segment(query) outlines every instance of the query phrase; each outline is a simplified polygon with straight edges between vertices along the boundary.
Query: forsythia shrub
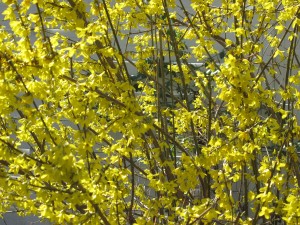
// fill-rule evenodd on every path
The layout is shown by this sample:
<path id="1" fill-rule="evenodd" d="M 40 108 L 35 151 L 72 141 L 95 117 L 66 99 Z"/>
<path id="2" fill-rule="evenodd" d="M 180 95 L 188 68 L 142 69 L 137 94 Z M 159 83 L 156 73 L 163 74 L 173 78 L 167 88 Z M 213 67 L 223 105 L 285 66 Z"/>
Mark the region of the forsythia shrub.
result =
<path id="1" fill-rule="evenodd" d="M 283 224 L 299 224 L 300 212 L 299 186 L 300 182 L 299 153 L 300 63 L 299 48 L 300 2 L 293 0 L 126 0 L 92 0 L 1 0 L 2 18 L 0 36 L 0 194 L 2 214 L 14 206 L 21 215 L 33 214 L 57 224 Z"/>

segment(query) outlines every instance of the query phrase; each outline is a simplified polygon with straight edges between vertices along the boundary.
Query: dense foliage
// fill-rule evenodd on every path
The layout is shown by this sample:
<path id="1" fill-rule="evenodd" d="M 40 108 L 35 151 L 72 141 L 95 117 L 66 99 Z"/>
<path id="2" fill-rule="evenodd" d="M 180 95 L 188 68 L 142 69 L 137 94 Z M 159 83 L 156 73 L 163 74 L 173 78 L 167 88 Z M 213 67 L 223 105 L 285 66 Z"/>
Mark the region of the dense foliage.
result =
<path id="1" fill-rule="evenodd" d="M 113 1 L 101 0 L 2 0 L 3 19 L 0 31 L 0 182 L 0 211 L 4 213 L 13 205 L 21 215 L 34 214 L 58 224 L 276 224 L 298 224 L 300 215 L 299 120 L 300 97 L 299 48 L 300 2 L 293 0 L 118 0 Z"/>

